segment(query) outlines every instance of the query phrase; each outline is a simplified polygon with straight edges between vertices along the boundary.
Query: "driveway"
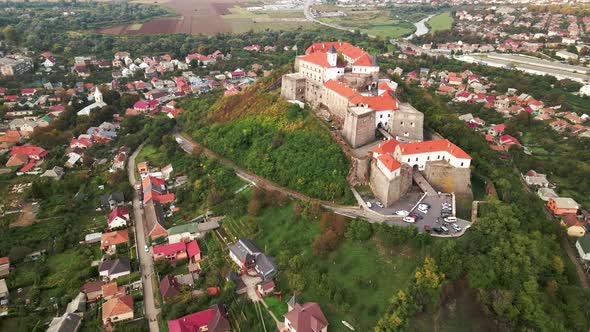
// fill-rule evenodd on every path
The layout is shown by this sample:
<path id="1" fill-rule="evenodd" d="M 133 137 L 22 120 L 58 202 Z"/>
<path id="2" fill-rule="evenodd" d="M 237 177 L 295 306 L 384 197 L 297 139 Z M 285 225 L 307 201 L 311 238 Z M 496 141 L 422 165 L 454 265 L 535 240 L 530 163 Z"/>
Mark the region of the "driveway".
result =
<path id="1" fill-rule="evenodd" d="M 153 261 L 149 252 L 146 253 L 144 249 L 146 244 L 145 230 L 143 220 L 143 211 L 141 207 L 137 190 L 134 190 L 133 205 L 135 224 L 135 235 L 137 251 L 140 263 L 141 279 L 143 283 L 143 287 L 145 310 L 145 317 L 148 319 L 150 332 L 159 332 L 158 316 L 159 312 L 155 305 L 153 279 L 154 274 Z M 130 157 L 128 163 L 128 175 L 130 184 L 135 188 L 136 181 L 134 172 L 135 168 L 135 159 L 143 147 L 143 143 Z"/>
<path id="2" fill-rule="evenodd" d="M 243 281 L 247 288 L 247 294 L 251 301 L 256 302 L 261 300 L 257 293 L 256 292 L 256 287 L 261 281 L 262 283 L 262 278 L 258 277 L 253 277 L 246 274 L 241 275 L 242 282 Z"/>

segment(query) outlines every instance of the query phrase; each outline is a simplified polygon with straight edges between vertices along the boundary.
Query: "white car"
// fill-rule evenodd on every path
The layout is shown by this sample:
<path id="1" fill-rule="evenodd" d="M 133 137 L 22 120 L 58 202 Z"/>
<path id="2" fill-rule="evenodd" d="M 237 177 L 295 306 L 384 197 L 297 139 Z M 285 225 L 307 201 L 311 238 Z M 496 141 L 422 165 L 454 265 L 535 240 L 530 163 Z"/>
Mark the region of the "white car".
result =
<path id="1" fill-rule="evenodd" d="M 410 213 L 408 211 L 404 210 L 399 210 L 395 212 L 396 215 L 401 216 L 406 216 Z"/>
<path id="2" fill-rule="evenodd" d="M 384 205 L 380 202 L 376 201 L 375 204 L 377 206 L 380 208 L 384 208 Z"/>
<path id="3" fill-rule="evenodd" d="M 459 226 L 455 223 L 454 223 L 451 225 L 453 229 L 457 231 L 461 231 L 461 227 Z"/>
<path id="4" fill-rule="evenodd" d="M 428 212 L 428 209 L 424 207 L 420 206 L 416 209 L 419 211 L 425 214 L 429 213 Z"/>
<path id="5" fill-rule="evenodd" d="M 366 204 L 368 208 L 372 208 L 372 206 L 371 202 L 367 201 Z"/>
<path id="6" fill-rule="evenodd" d="M 403 221 L 409 223 L 414 223 L 415 221 L 415 219 L 411 217 L 405 217 L 404 216 Z"/>
<path id="7" fill-rule="evenodd" d="M 150 252 L 149 251 L 149 248 L 146 244 L 144 247 L 146 253 Z"/>
<path id="8" fill-rule="evenodd" d="M 420 208 L 427 209 L 430 207 L 426 204 L 419 204 L 418 207 Z"/>

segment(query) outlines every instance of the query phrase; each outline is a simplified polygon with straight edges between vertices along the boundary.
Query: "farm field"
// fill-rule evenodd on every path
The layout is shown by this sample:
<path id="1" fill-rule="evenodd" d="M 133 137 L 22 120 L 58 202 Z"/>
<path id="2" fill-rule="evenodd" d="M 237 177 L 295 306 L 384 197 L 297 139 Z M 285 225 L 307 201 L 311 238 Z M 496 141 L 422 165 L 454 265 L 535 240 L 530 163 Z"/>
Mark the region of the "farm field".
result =
<path id="1" fill-rule="evenodd" d="M 339 25 L 348 28 L 360 31 L 369 35 L 387 38 L 396 38 L 411 34 L 415 29 L 413 24 L 409 22 L 391 17 L 387 12 L 371 10 L 364 11 L 347 11 L 347 16 L 324 18 L 317 18 L 320 20 L 325 22 Z"/>
<path id="2" fill-rule="evenodd" d="M 173 33 L 202 34 L 209 35 L 222 32 L 233 32 L 238 33 L 250 31 L 263 31 L 267 29 L 290 30 L 308 27 L 313 24 L 305 20 L 302 11 L 279 10 L 270 12 L 251 12 L 239 6 L 242 0 L 202 0 L 198 1 L 182 0 L 170 0 L 149 2 L 145 0 L 135 1 L 139 3 L 160 5 L 170 9 L 177 13 L 179 17 L 169 17 L 156 19 L 139 24 L 126 24 L 113 26 L 98 30 L 101 33 L 118 35 L 125 34 L 156 34 Z"/>
<path id="3" fill-rule="evenodd" d="M 453 21 L 453 20 L 449 12 L 444 12 L 433 17 L 429 20 L 428 20 L 426 24 L 431 28 L 431 32 L 435 32 L 440 31 L 447 30 L 451 29 Z"/>

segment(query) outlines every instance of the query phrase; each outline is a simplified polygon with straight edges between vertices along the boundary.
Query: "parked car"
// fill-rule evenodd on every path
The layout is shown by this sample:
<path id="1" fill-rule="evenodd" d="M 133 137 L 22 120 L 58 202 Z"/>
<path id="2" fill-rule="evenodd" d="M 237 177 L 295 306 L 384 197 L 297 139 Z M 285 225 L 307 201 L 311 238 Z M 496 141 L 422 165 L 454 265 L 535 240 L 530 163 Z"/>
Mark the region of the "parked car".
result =
<path id="1" fill-rule="evenodd" d="M 371 202 L 367 201 L 366 204 L 368 208 L 372 208 L 372 206 Z"/>
<path id="2" fill-rule="evenodd" d="M 144 247 L 145 252 L 148 253 L 149 252 L 149 248 L 146 244 Z"/>
<path id="3" fill-rule="evenodd" d="M 422 203 L 418 205 L 420 206 L 418 207 L 425 207 L 423 208 L 428 209 L 432 206 L 430 204 L 426 203 Z"/>
<path id="4" fill-rule="evenodd" d="M 444 221 L 448 223 L 454 223 L 458 220 L 456 219 L 458 218 L 451 216 L 444 218 Z"/>
<path id="5" fill-rule="evenodd" d="M 423 219 L 423 216 L 419 214 L 413 213 L 412 213 L 408 215 L 410 217 L 416 219 L 414 220 L 419 220 Z"/>
<path id="6" fill-rule="evenodd" d="M 384 208 L 384 205 L 380 202 L 376 201 L 375 204 L 376 205 L 380 208 Z"/>
<path id="7" fill-rule="evenodd" d="M 451 216 L 451 213 L 449 212 L 444 212 L 444 210 L 441 214 L 441 217 L 446 218 Z"/>
<path id="8" fill-rule="evenodd" d="M 435 233 L 439 234 L 443 232 L 441 228 L 439 227 L 433 227 L 432 229 Z"/>
<path id="9" fill-rule="evenodd" d="M 415 223 L 416 220 L 414 218 L 410 217 L 404 217 L 403 220 L 404 222 L 411 223 Z"/>
<path id="10" fill-rule="evenodd" d="M 429 225 L 424 225 L 424 231 L 430 233 L 431 231 L 431 226 Z"/>
<path id="11" fill-rule="evenodd" d="M 444 226 L 440 226 L 441 230 L 445 233 L 448 233 L 449 231 L 449 229 L 448 228 Z"/>
<path id="12" fill-rule="evenodd" d="M 428 212 L 428 209 L 423 207 L 419 206 L 417 210 L 425 214 L 429 213 Z"/>
<path id="13" fill-rule="evenodd" d="M 399 210 L 395 212 L 396 215 L 401 216 L 406 216 L 408 215 L 408 211 L 404 210 Z"/>
<path id="14" fill-rule="evenodd" d="M 454 223 L 451 225 L 454 230 L 458 232 L 462 230 L 460 226 L 459 226 L 455 223 Z"/>

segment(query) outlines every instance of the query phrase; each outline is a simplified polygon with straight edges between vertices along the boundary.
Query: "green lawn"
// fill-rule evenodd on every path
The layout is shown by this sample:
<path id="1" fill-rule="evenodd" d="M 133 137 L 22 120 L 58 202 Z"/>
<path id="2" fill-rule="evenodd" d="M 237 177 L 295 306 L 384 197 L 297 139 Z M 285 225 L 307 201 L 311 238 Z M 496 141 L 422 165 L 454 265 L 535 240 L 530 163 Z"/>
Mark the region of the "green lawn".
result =
<path id="1" fill-rule="evenodd" d="M 444 12 L 433 17 L 429 20 L 428 20 L 426 24 L 431 28 L 431 32 L 433 32 L 451 29 L 453 21 L 453 19 L 450 13 L 448 12 Z"/>
<path id="2" fill-rule="evenodd" d="M 241 7 L 233 7 L 228 9 L 232 14 L 222 15 L 223 19 L 231 26 L 233 32 L 240 33 L 251 31 L 280 30 L 294 30 L 313 26 L 313 23 L 304 20 L 304 16 L 302 11 L 284 10 L 280 10 L 264 12 L 249 11 Z"/>
<path id="3" fill-rule="evenodd" d="M 305 278 L 305 292 L 297 295 L 301 300 L 318 302 L 330 322 L 330 331 L 348 331 L 340 322 L 344 320 L 352 324 L 357 330 L 370 331 L 389 305 L 389 299 L 394 293 L 408 285 L 417 266 L 421 263 L 425 252 L 418 252 L 406 246 L 391 248 L 381 246 L 377 240 L 371 240 L 361 243 L 344 240 L 337 249 L 326 257 L 317 257 L 312 254 L 311 247 L 314 238 L 320 231 L 318 221 L 297 220 L 294 215 L 291 206 L 280 208 L 267 209 L 258 220 L 261 229 L 254 240 L 259 247 L 270 255 L 276 257 L 282 272 L 287 266 L 280 266 L 286 254 L 287 260 L 294 255 L 301 255 L 304 261 L 300 274 Z M 277 277 L 278 290 L 287 298 L 291 292 L 284 277 Z M 333 298 L 323 295 L 327 283 L 336 291 Z"/>
<path id="4" fill-rule="evenodd" d="M 281 320 L 283 315 L 288 312 L 287 311 L 287 306 L 286 302 L 289 300 L 291 295 L 287 294 L 283 294 L 283 301 L 281 302 L 277 296 L 272 296 L 272 295 L 265 298 L 264 299 L 265 303 L 267 304 L 269 308 L 278 319 Z"/>

